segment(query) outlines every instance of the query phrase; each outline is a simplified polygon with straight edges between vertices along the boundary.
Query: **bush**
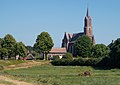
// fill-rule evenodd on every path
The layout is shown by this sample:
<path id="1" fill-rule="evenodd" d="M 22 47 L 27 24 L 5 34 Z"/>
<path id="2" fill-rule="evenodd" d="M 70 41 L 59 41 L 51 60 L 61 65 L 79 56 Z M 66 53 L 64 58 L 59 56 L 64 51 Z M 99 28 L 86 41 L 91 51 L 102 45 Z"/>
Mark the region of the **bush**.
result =
<path id="1" fill-rule="evenodd" d="M 99 67 L 104 67 L 102 68 L 108 67 L 106 68 L 111 67 L 110 62 L 111 64 L 111 61 L 109 57 L 105 57 L 103 58 L 102 58 L 100 62 L 98 62 L 96 66 Z"/>
<path id="2" fill-rule="evenodd" d="M 68 59 L 64 59 L 54 60 L 51 62 L 53 65 L 60 66 L 97 66 L 97 64 L 102 60 L 99 58 L 81 58 L 72 60 Z"/>
<path id="3" fill-rule="evenodd" d="M 66 59 L 71 60 L 73 59 L 73 55 L 70 53 L 66 53 L 62 58 L 62 59 Z"/>
<path id="4" fill-rule="evenodd" d="M 58 55 L 54 56 L 53 55 L 53 60 L 59 60 L 60 59 Z"/>
<path id="5" fill-rule="evenodd" d="M 80 58 L 78 59 L 74 59 L 72 63 L 72 65 L 83 66 L 96 66 L 97 64 L 101 59 L 95 58 Z"/>
<path id="6" fill-rule="evenodd" d="M 60 60 L 55 60 L 51 61 L 52 65 L 59 66 L 68 66 L 72 65 L 72 61 L 74 60 L 66 59 L 58 59 Z"/>

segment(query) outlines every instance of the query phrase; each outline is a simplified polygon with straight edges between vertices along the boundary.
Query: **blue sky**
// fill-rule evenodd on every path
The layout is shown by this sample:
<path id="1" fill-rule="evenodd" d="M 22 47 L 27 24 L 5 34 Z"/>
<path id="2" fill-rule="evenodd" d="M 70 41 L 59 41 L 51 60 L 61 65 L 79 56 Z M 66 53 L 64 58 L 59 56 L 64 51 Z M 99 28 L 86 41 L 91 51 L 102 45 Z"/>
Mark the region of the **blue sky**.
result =
<path id="1" fill-rule="evenodd" d="M 84 18 L 86 14 L 87 5 L 88 3 L 90 15 L 92 19 L 93 31 L 96 41 L 96 43 L 102 43 L 107 45 L 113 40 L 120 38 L 120 0 L 0 0 L 0 36 L 1 38 L 5 36 L 7 34 L 12 34 L 17 41 L 21 41 L 27 45 L 31 45 L 32 47 L 35 42 L 37 35 L 44 31 L 48 31 L 51 36 L 54 42 L 54 47 L 60 47 L 64 33 L 65 32 L 73 33 L 82 32 L 84 27 Z"/>

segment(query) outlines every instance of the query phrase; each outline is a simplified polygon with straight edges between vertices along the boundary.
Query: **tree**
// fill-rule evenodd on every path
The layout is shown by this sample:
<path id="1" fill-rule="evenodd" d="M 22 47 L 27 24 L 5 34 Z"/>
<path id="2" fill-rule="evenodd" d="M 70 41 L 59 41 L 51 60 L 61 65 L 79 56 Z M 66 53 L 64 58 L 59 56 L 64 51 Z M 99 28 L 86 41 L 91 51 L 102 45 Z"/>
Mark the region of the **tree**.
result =
<path id="1" fill-rule="evenodd" d="M 14 48 L 16 49 L 14 51 L 16 55 L 18 55 L 22 57 L 26 57 L 27 55 L 27 51 L 24 44 L 22 42 L 18 42 L 18 44 L 17 42 Z"/>
<path id="2" fill-rule="evenodd" d="M 16 44 L 16 40 L 15 39 L 12 35 L 8 34 L 3 38 L 3 40 L 2 45 L 1 43 L 2 48 L 6 48 L 8 51 L 8 56 L 9 58 L 13 56 L 14 56 L 14 45 Z"/>
<path id="3" fill-rule="evenodd" d="M 34 50 L 32 46 L 26 46 L 26 49 L 31 52 L 32 51 Z"/>
<path id="4" fill-rule="evenodd" d="M 92 51 L 92 57 L 97 58 L 102 57 L 100 58 L 104 57 L 107 57 L 109 54 L 109 48 L 103 44 L 97 44 L 93 46 Z"/>
<path id="5" fill-rule="evenodd" d="M 1 59 L 5 59 L 3 58 L 8 57 L 8 50 L 5 48 L 0 48 L 0 55 Z"/>
<path id="6" fill-rule="evenodd" d="M 118 38 L 115 42 L 108 46 L 110 46 L 110 54 L 111 66 L 115 67 L 119 67 L 120 69 L 120 38 Z"/>
<path id="7" fill-rule="evenodd" d="M 0 38 L 0 48 L 2 48 L 3 38 Z"/>
<path id="8" fill-rule="evenodd" d="M 43 53 L 43 55 L 45 58 L 46 60 L 47 58 L 47 53 L 50 51 L 54 44 L 52 39 L 48 33 L 46 32 L 42 32 L 41 34 L 37 36 L 36 43 L 35 42 L 34 47 L 39 53 Z"/>
<path id="9" fill-rule="evenodd" d="M 86 57 L 90 57 L 91 55 L 91 49 L 93 44 L 91 40 L 88 36 L 85 35 L 80 37 L 76 40 L 75 45 L 75 52 L 77 56 L 80 56 L 84 58 Z"/>

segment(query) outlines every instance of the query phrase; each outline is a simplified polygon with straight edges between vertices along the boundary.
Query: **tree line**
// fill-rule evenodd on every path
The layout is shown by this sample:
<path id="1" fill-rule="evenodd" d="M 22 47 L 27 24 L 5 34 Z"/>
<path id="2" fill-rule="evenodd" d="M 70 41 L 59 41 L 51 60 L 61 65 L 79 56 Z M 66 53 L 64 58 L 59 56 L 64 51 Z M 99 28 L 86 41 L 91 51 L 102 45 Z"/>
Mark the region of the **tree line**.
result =
<path id="1" fill-rule="evenodd" d="M 77 56 L 72 57 L 74 56 L 70 53 L 66 53 L 62 58 L 63 59 L 59 59 L 59 56 L 54 56 L 53 61 L 51 63 L 54 65 L 73 65 L 88 66 L 92 66 L 107 67 L 112 68 L 116 67 L 120 68 L 120 38 L 111 43 L 107 46 L 103 44 L 93 44 L 90 38 L 89 37 L 84 35 L 84 36 L 79 37 L 75 42 L 74 48 L 75 54 Z M 17 55 L 18 55 L 23 58 L 24 58 L 28 55 L 28 51 L 34 56 L 39 59 L 41 59 L 48 60 L 47 55 L 52 48 L 54 44 L 52 39 L 49 33 L 47 32 L 42 32 L 37 36 L 36 41 L 33 46 L 25 46 L 25 44 L 21 42 L 17 42 L 13 36 L 9 34 L 6 35 L 2 38 L 0 38 L 0 59 L 15 59 Z"/>
<path id="2" fill-rule="evenodd" d="M 120 68 L 120 38 L 119 38 L 113 42 L 111 43 L 107 46 L 103 44 L 93 44 L 91 40 L 88 36 L 84 35 L 85 36 L 82 36 L 75 41 L 74 49 L 76 57 L 75 55 L 73 58 L 72 54 L 69 53 L 65 54 L 63 58 L 61 59 L 57 58 L 52 61 L 51 63 L 54 65 L 72 65 L 75 66 L 73 65 L 77 66 L 75 65 L 82 66 L 94 66 L 108 68 Z"/>
<path id="3" fill-rule="evenodd" d="M 18 55 L 22 58 L 25 58 L 29 52 L 30 53 L 34 55 L 32 56 L 34 56 L 40 59 L 40 58 L 43 59 L 48 59 L 46 58 L 45 57 L 49 51 L 50 51 L 54 44 L 53 45 L 53 41 L 48 32 L 43 32 L 38 35 L 35 43 L 34 46 L 25 46 L 25 44 L 21 42 L 17 42 L 14 37 L 10 34 L 5 35 L 4 38 L 0 38 L 0 58 L 3 59 L 16 59 L 17 54 Z M 39 54 L 43 54 L 45 56 L 41 57 L 43 56 Z"/>

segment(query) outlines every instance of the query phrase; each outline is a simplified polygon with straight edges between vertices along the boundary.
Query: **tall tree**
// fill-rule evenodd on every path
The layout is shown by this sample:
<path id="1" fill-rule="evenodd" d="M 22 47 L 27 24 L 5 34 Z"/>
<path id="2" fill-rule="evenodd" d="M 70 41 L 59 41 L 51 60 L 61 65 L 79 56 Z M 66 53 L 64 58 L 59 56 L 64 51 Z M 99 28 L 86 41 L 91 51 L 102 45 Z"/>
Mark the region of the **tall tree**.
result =
<path id="1" fill-rule="evenodd" d="M 13 56 L 15 56 L 14 53 L 14 45 L 16 44 L 16 40 L 15 39 L 12 35 L 8 34 L 3 38 L 2 48 L 6 48 L 8 51 L 8 53 L 9 57 L 8 55 L 9 58 Z"/>
<path id="2" fill-rule="evenodd" d="M 26 57 L 27 55 L 27 51 L 25 46 L 22 42 L 18 42 L 18 44 L 17 42 L 14 48 L 16 49 L 14 51 L 16 55 L 18 55 L 22 57 Z"/>
<path id="3" fill-rule="evenodd" d="M 85 36 L 82 36 L 76 40 L 75 45 L 75 52 L 77 56 L 80 56 L 84 58 L 87 57 L 91 57 L 91 49 L 93 44 L 91 40 L 88 36 L 84 35 Z"/>
<path id="4" fill-rule="evenodd" d="M 34 47 L 39 53 L 43 53 L 43 56 L 46 58 L 43 58 L 47 60 L 47 53 L 50 51 L 54 44 L 52 39 L 48 33 L 49 32 L 42 32 L 41 34 L 37 36 L 36 43 L 35 42 Z"/>
<path id="5" fill-rule="evenodd" d="M 93 46 L 92 51 L 92 57 L 96 58 L 100 58 L 101 56 L 101 58 L 106 57 L 109 55 L 109 49 L 106 45 L 102 44 L 97 44 Z"/>
<path id="6" fill-rule="evenodd" d="M 119 67 L 120 69 L 120 38 L 118 38 L 115 42 L 108 46 L 110 46 L 110 54 L 111 66 L 115 67 Z"/>

